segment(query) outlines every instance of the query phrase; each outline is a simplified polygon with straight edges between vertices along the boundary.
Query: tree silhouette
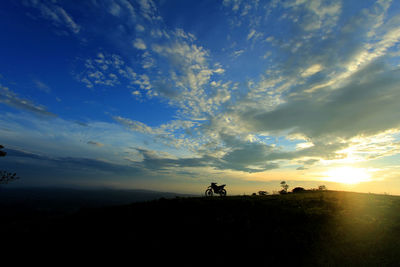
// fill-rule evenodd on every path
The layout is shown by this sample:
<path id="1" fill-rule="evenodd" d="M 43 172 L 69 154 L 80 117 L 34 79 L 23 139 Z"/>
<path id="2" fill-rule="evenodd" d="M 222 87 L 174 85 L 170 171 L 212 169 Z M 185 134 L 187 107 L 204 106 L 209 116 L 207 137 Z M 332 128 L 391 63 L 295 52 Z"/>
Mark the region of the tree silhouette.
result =
<path id="1" fill-rule="evenodd" d="M 285 182 L 287 181 L 283 181 L 279 184 L 281 184 L 281 186 L 286 193 L 289 187 L 289 185 Z"/>
<path id="2" fill-rule="evenodd" d="M 327 187 L 324 185 L 320 185 L 318 188 L 318 190 L 323 191 L 327 190 Z"/>
<path id="3" fill-rule="evenodd" d="M 6 152 L 1 150 L 2 148 L 3 150 L 4 146 L 0 145 L 0 157 L 2 157 L 6 156 L 7 153 Z"/>
<path id="4" fill-rule="evenodd" d="M 16 173 L 12 173 L 2 170 L 0 170 L 0 184 L 7 184 L 12 181 L 18 179 L 20 178 L 16 176 Z M 5 147 L 1 145 L 0 146 L 0 157 L 2 157 L 6 156 L 7 153 L 4 151 L 1 150 Z"/>

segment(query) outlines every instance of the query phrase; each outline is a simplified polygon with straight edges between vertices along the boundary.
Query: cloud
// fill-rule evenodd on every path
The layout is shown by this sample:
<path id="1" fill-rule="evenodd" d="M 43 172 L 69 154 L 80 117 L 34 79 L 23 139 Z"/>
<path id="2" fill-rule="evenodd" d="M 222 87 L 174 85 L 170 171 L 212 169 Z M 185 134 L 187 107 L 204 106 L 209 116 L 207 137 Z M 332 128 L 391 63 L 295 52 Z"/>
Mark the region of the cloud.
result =
<path id="1" fill-rule="evenodd" d="M 137 49 L 141 50 L 145 50 L 147 47 L 143 40 L 139 38 L 138 38 L 133 42 L 133 46 Z"/>
<path id="2" fill-rule="evenodd" d="M 309 67 L 301 73 L 302 78 L 303 77 L 308 77 L 313 75 L 321 71 L 324 68 L 319 64 L 315 64 Z"/>
<path id="3" fill-rule="evenodd" d="M 36 79 L 33 81 L 36 87 L 40 90 L 46 93 L 50 93 L 51 92 L 51 88 L 43 82 L 39 80 Z"/>
<path id="4" fill-rule="evenodd" d="M 247 40 L 249 40 L 255 35 L 256 31 L 257 30 L 251 29 L 248 35 L 247 36 Z"/>
<path id="5" fill-rule="evenodd" d="M 42 166 L 42 168 L 46 165 L 46 169 L 42 169 L 44 176 L 46 175 L 46 171 L 52 172 L 56 170 L 59 172 L 60 170 L 64 171 L 65 170 L 74 171 L 72 170 L 87 171 L 98 171 L 111 173 L 118 174 L 133 174 L 141 172 L 138 167 L 126 165 L 117 164 L 109 162 L 105 160 L 87 158 L 71 157 L 53 157 L 43 154 L 39 154 L 21 150 L 13 149 L 7 149 L 8 155 L 9 160 L 18 161 L 20 166 L 22 165 L 29 170 L 31 168 L 38 164 Z"/>
<path id="6" fill-rule="evenodd" d="M 81 28 L 64 9 L 60 7 L 56 7 L 57 12 L 60 14 L 64 22 L 65 22 L 72 32 L 76 34 L 79 33 L 79 32 Z"/>
<path id="7" fill-rule="evenodd" d="M 157 9 L 155 3 L 151 0 L 138 0 L 141 11 L 141 14 L 143 17 L 149 21 L 153 22 L 156 21 L 161 20 L 161 17 L 157 15 Z"/>
<path id="8" fill-rule="evenodd" d="M 129 119 L 118 116 L 114 116 L 113 119 L 118 122 L 124 125 L 130 129 L 132 130 L 146 134 L 152 134 L 161 133 L 151 127 L 143 123 L 138 121 L 134 121 Z"/>
<path id="9" fill-rule="evenodd" d="M 235 51 L 232 53 L 232 56 L 236 58 L 237 57 L 238 57 L 246 51 L 243 49 Z"/>
<path id="10" fill-rule="evenodd" d="M 118 1 L 122 4 L 120 5 L 125 7 L 123 8 L 128 12 L 129 18 L 130 20 L 134 21 L 136 18 L 136 14 L 135 9 L 131 3 L 127 0 L 120 0 Z"/>
<path id="11" fill-rule="evenodd" d="M 292 9 L 293 11 L 291 18 L 295 22 L 299 24 L 303 30 L 308 31 L 312 31 L 322 29 L 329 29 L 336 25 L 342 8 L 341 1 L 332 1 L 316 0 L 302 1 L 295 0 L 291 1 L 287 1 L 283 3 L 283 7 Z"/>
<path id="12" fill-rule="evenodd" d="M 275 169 L 280 166 L 274 162 L 267 162 L 266 156 L 268 153 L 268 146 L 262 144 L 252 143 L 246 143 L 237 148 L 233 151 L 228 153 L 223 157 L 221 158 L 210 155 L 201 155 L 196 157 L 176 158 L 161 156 L 157 155 L 154 151 L 136 148 L 143 156 L 143 160 L 141 163 L 144 167 L 153 170 L 163 170 L 179 168 L 188 168 L 209 167 L 218 170 L 229 170 L 253 173 L 254 172 L 262 172 L 268 170 Z"/>
<path id="13" fill-rule="evenodd" d="M 41 17 L 52 21 L 55 25 L 60 26 L 66 26 L 72 33 L 77 34 L 81 31 L 81 26 L 75 22 L 71 15 L 65 11 L 65 9 L 55 2 L 45 1 L 39 1 L 32 0 L 28 1 L 24 1 L 23 3 L 28 6 L 33 7 L 39 10 Z"/>
<path id="14" fill-rule="evenodd" d="M 90 88 L 100 85 L 127 89 L 134 100 L 147 101 L 158 98 L 168 103 L 175 112 L 173 120 L 157 125 L 145 120 L 141 121 L 116 115 L 111 117 L 116 121 L 109 127 L 121 126 L 136 141 L 130 144 L 137 148 L 140 158 L 125 157 L 142 168 L 161 170 L 184 168 L 210 167 L 216 170 L 230 170 L 244 172 L 262 172 L 276 168 L 303 165 L 300 169 L 306 169 L 319 162 L 343 160 L 347 157 L 376 158 L 397 153 L 399 147 L 395 140 L 388 140 L 366 146 L 356 139 L 370 140 L 383 132 L 400 126 L 397 119 L 399 115 L 398 68 L 385 55 L 396 51 L 400 36 L 398 18 L 388 17 L 389 2 L 380 1 L 348 17 L 342 10 L 347 2 L 321 0 L 259 1 L 223 0 L 227 15 L 220 23 L 230 32 L 217 42 L 210 41 L 194 28 L 175 28 L 160 17 L 154 1 L 141 0 L 134 2 L 123 0 L 112 0 L 103 5 L 103 10 L 121 35 L 108 37 L 120 53 L 102 51 L 84 61 L 84 68 L 76 78 Z M 109 141 L 92 134 L 82 139 L 83 146 L 94 151 L 96 146 L 105 143 L 109 148 Z M 53 15 L 49 12 L 46 18 L 72 25 L 57 8 Z M 269 31 L 271 27 L 283 31 Z M 160 155 L 162 150 L 171 153 Z M 229 20 L 238 21 L 229 25 Z"/>
<path id="15" fill-rule="evenodd" d="M 251 29 L 248 35 L 247 36 L 247 41 L 248 41 L 252 39 L 254 41 L 262 37 L 263 35 L 261 32 L 257 32 L 255 29 Z"/>
<path id="16" fill-rule="evenodd" d="M 306 98 L 294 99 L 278 106 L 275 110 L 266 112 L 259 110 L 246 111 L 240 115 L 244 124 L 249 129 L 259 132 L 282 132 L 286 130 L 313 138 L 325 137 L 329 136 L 347 139 L 361 134 L 370 135 L 389 129 L 399 127 L 400 106 L 397 104 L 400 99 L 398 87 L 400 83 L 399 69 L 388 70 L 389 67 L 378 62 L 374 62 L 354 74 L 342 87 L 332 91 L 325 92 Z"/>
<path id="17" fill-rule="evenodd" d="M 45 106 L 38 105 L 29 100 L 21 98 L 15 93 L 8 88 L 1 85 L 0 86 L 0 103 L 2 103 L 15 108 L 25 110 L 36 114 L 39 115 L 47 117 L 55 117 L 56 115 L 46 110 Z"/>
<path id="18" fill-rule="evenodd" d="M 221 158 L 221 162 L 217 165 L 219 169 L 228 169 L 241 171 L 248 172 L 260 172 L 272 169 L 278 168 L 279 166 L 277 163 L 268 161 L 268 155 L 272 152 L 273 148 L 270 146 L 262 143 L 254 142 L 243 142 L 236 140 L 235 144 L 229 143 L 230 147 L 232 147 L 232 151 L 230 151 Z"/>
<path id="19" fill-rule="evenodd" d="M 199 117 L 205 113 L 209 113 L 218 106 L 214 106 L 207 95 L 206 90 L 209 86 L 211 76 L 215 73 L 222 74 L 224 70 L 220 67 L 214 70 L 209 65 L 209 52 L 202 47 L 184 40 L 175 40 L 174 42 L 163 45 L 152 45 L 152 50 L 169 63 L 170 80 L 163 77 L 163 80 L 156 89 L 164 90 L 160 93 L 169 92 L 163 96 L 174 96 L 170 99 L 170 104 L 178 106 L 182 115 Z M 179 94 L 175 94 L 173 90 L 168 89 L 168 84 L 172 84 Z"/>
<path id="20" fill-rule="evenodd" d="M 105 158 L 111 161 L 118 161 L 120 153 L 126 147 L 138 142 L 142 142 L 143 138 L 139 139 L 139 137 L 130 131 L 126 131 L 124 127 L 116 123 L 109 123 L 98 121 L 91 121 L 81 122 L 65 120 L 61 118 L 57 117 L 51 120 L 44 120 L 32 114 L 6 113 L 0 115 L 0 125 L 7 125 L 10 131 L 1 133 L 3 142 L 9 147 L 22 148 L 35 153 L 43 153 L 60 157 L 68 157 Z M 91 142 L 106 144 L 109 154 L 102 154 L 104 150 L 94 149 L 86 143 Z"/>
<path id="21" fill-rule="evenodd" d="M 100 147 L 104 146 L 104 144 L 98 142 L 92 141 L 88 141 L 87 144 L 95 146 Z"/>
<path id="22" fill-rule="evenodd" d="M 144 32 L 145 31 L 145 27 L 139 24 L 138 23 L 135 27 L 136 31 L 140 32 Z"/>
<path id="23" fill-rule="evenodd" d="M 114 2 L 111 2 L 109 9 L 109 12 L 113 15 L 118 17 L 120 15 L 121 9 L 120 5 Z"/>
<path id="24" fill-rule="evenodd" d="M 146 168 L 152 170 L 164 170 L 178 168 L 206 167 L 210 166 L 215 159 L 207 157 L 189 158 L 179 158 L 181 159 L 166 157 L 159 157 L 155 151 L 137 148 L 137 151 L 143 155 L 143 161 L 139 164 Z"/>
<path id="25" fill-rule="evenodd" d="M 196 141 L 188 137 L 190 136 L 183 136 L 182 132 L 188 131 L 199 123 L 188 120 L 173 120 L 155 127 L 152 127 L 144 123 L 126 118 L 119 116 L 114 116 L 113 119 L 117 122 L 123 125 L 133 131 L 141 133 L 147 136 L 152 138 L 154 142 L 161 143 L 168 147 L 172 147 L 182 149 L 188 149 L 192 151 L 196 151 L 198 149 L 198 145 Z"/>
<path id="26" fill-rule="evenodd" d="M 119 55 L 113 54 L 107 54 L 99 52 L 95 58 L 91 59 L 92 58 L 86 59 L 84 65 L 85 69 L 75 76 L 78 80 L 86 84 L 86 87 L 92 88 L 96 85 L 113 86 L 121 84 L 121 80 L 124 79 L 128 80 L 130 83 L 136 81 L 137 74 L 128 66 L 125 63 Z"/>

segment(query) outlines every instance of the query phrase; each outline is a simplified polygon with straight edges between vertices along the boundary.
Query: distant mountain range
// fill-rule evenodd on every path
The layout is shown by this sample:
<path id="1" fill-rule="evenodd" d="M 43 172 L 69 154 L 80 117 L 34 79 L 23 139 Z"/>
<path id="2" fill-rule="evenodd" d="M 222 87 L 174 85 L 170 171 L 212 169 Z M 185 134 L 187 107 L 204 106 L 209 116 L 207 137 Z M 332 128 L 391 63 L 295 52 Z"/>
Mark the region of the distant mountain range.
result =
<path id="1" fill-rule="evenodd" d="M 24 212 L 30 211 L 51 212 L 49 213 L 58 212 L 73 212 L 83 208 L 93 208 L 118 205 L 131 204 L 129 203 L 148 201 L 163 198 L 168 198 L 192 196 L 194 195 L 182 194 L 168 192 L 162 192 L 138 189 L 132 190 L 100 189 L 82 189 L 54 188 L 50 187 L 46 188 L 33 187 L 19 188 L 14 188 L 0 187 L 0 208 L 7 209 L 12 209 L 14 213 L 19 211 Z"/>

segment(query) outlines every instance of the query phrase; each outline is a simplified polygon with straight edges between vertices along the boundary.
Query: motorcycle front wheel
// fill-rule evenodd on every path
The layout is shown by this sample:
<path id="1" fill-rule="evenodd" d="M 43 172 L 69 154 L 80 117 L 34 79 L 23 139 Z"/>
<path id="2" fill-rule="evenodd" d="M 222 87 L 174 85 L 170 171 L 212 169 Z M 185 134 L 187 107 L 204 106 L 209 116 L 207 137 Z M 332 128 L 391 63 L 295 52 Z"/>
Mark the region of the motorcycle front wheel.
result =
<path id="1" fill-rule="evenodd" d="M 220 196 L 226 196 L 227 193 L 225 189 L 222 189 L 220 192 Z"/>
<path id="2" fill-rule="evenodd" d="M 214 196 L 213 195 L 212 189 L 207 189 L 205 192 L 205 196 L 208 197 Z"/>

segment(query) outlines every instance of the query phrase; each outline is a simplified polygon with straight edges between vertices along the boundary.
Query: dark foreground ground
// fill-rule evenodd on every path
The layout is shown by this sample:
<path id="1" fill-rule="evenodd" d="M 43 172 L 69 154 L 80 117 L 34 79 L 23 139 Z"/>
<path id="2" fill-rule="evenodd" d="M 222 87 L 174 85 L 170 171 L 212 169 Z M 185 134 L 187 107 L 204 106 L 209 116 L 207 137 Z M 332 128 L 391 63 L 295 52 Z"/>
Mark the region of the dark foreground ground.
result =
<path id="1" fill-rule="evenodd" d="M 187 266 L 199 259 L 220 258 L 221 262 L 211 261 L 209 265 L 221 264 L 226 260 L 258 261 L 272 266 L 289 264 L 302 266 L 400 266 L 400 197 L 380 195 L 327 191 L 265 196 L 242 196 L 202 198 L 184 197 L 158 200 L 104 208 L 85 208 L 73 213 L 52 215 L 31 214 L 27 217 L 2 217 L 0 222 L 2 243 L 18 251 L 33 250 L 40 250 L 46 253 L 54 252 L 64 254 L 73 255 L 90 251 L 97 251 L 97 258 L 103 253 L 124 253 L 135 259 L 151 254 L 154 260 L 184 257 L 192 258 Z"/>

